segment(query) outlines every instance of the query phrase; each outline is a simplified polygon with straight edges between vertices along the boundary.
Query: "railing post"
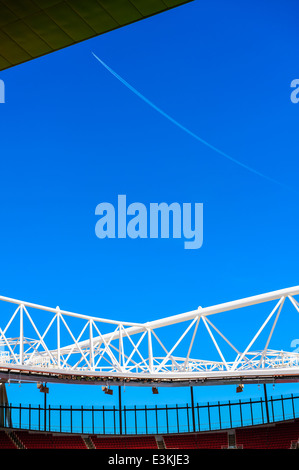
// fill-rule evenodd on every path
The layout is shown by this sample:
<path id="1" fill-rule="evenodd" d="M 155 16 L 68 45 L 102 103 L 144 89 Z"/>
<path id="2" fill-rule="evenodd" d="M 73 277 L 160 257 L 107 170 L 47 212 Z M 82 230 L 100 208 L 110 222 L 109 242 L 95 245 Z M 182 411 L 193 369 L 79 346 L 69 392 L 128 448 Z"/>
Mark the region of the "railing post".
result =
<path id="1" fill-rule="evenodd" d="M 38 429 L 40 432 L 40 403 L 38 406 Z"/>
<path id="2" fill-rule="evenodd" d="M 241 399 L 239 400 L 240 412 L 241 426 L 243 426 L 243 422 L 242 411 L 242 406 Z"/>
<path id="3" fill-rule="evenodd" d="M 264 382 L 264 387 L 265 403 L 266 409 L 267 423 L 269 423 L 269 412 L 268 405 L 267 394 L 266 385 Z"/>
<path id="4" fill-rule="evenodd" d="M 285 419 L 284 404 L 284 400 L 283 395 L 281 395 L 282 407 L 283 417 L 283 421 Z"/>
<path id="5" fill-rule="evenodd" d="M 134 410 L 135 424 L 135 432 L 137 435 L 137 414 L 136 405 L 134 405 Z"/>
<path id="6" fill-rule="evenodd" d="M 274 407 L 273 400 L 273 396 L 271 396 L 271 400 L 269 401 L 271 401 L 272 413 L 273 422 L 275 422 Z"/>
<path id="7" fill-rule="evenodd" d="M 194 401 L 193 390 L 193 386 L 190 387 L 191 394 L 191 398 L 192 414 L 193 428 L 193 432 L 195 432 L 195 418 Z"/>
<path id="8" fill-rule="evenodd" d="M 295 419 L 295 415 L 294 402 L 293 394 L 291 394 L 292 403 L 293 415 L 294 420 Z"/>
<path id="9" fill-rule="evenodd" d="M 62 413 L 61 404 L 59 408 L 60 412 L 59 414 L 60 424 L 60 433 L 62 429 Z"/>
<path id="10" fill-rule="evenodd" d="M 0 425 L 1 427 L 5 427 L 5 420 L 4 411 L 4 407 L 3 403 L 0 403 Z"/>
<path id="11" fill-rule="evenodd" d="M 113 415 L 114 429 L 114 436 L 116 433 L 116 424 L 115 409 L 115 405 L 113 405 Z"/>
<path id="12" fill-rule="evenodd" d="M 165 409 L 166 411 L 166 423 L 167 433 L 169 433 L 169 429 L 168 414 L 168 409 L 167 404 Z"/>
<path id="13" fill-rule="evenodd" d="M 261 396 L 260 400 L 261 406 L 262 421 L 264 423 L 265 422 L 264 418 L 263 405 L 263 400 Z"/>
<path id="14" fill-rule="evenodd" d="M 147 417 L 147 407 L 145 404 L 145 418 L 146 430 L 146 434 L 148 434 L 148 430 Z"/>
<path id="15" fill-rule="evenodd" d="M 105 436 L 105 413 L 104 404 L 102 408 L 103 410 L 103 433 Z"/>
<path id="16" fill-rule="evenodd" d="M 124 430 L 126 435 L 127 433 L 127 425 L 126 422 L 127 424 L 126 416 L 127 418 L 126 411 L 126 407 L 124 404 Z"/>
<path id="17" fill-rule="evenodd" d="M 208 411 L 209 425 L 209 430 L 211 430 L 211 426 L 210 411 L 210 407 L 209 402 L 207 403 Z"/>
<path id="18" fill-rule="evenodd" d="M 47 405 L 47 401 L 46 398 L 47 394 L 45 392 L 44 394 L 44 430 L 46 431 L 47 415 L 46 409 Z"/>
<path id="19" fill-rule="evenodd" d="M 81 423 L 82 435 L 83 433 L 84 426 L 83 421 L 83 405 L 81 405 Z"/>
<path id="20" fill-rule="evenodd" d="M 70 418 L 71 432 L 72 434 L 72 404 L 70 407 Z"/>
<path id="21" fill-rule="evenodd" d="M 220 405 L 221 407 L 219 400 L 218 402 L 218 407 L 219 415 L 219 419 L 220 429 L 222 429 L 221 416 Z"/>
<path id="22" fill-rule="evenodd" d="M 121 393 L 121 386 L 119 386 L 119 423 L 120 435 L 122 435 L 122 410 Z"/>
<path id="23" fill-rule="evenodd" d="M 94 434 L 94 407 L 92 404 L 92 434 Z"/>

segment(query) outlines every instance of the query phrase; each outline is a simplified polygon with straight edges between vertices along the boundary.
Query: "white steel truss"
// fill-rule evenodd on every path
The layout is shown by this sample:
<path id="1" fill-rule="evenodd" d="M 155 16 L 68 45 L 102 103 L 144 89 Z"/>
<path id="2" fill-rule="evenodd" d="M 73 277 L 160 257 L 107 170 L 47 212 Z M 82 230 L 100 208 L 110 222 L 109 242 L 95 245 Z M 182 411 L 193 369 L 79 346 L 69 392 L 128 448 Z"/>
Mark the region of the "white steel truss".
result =
<path id="1" fill-rule="evenodd" d="M 225 383 L 280 381 L 299 381 L 299 353 L 295 351 L 273 350 L 268 348 L 286 300 L 299 314 L 299 302 L 293 297 L 299 294 L 299 286 L 297 286 L 199 309 L 181 314 L 143 323 L 120 321 L 75 313 L 62 310 L 58 307 L 52 308 L 0 296 L 0 300 L 7 305 L 14 304 L 13 313 L 6 313 L 6 324 L 0 326 L 0 381 L 53 381 L 93 383 L 138 385 L 171 385 Z M 238 343 L 242 343 L 244 328 L 249 316 L 244 313 L 245 308 L 258 306 L 265 303 L 263 314 L 267 314 L 256 332 L 245 347 L 236 344 L 236 337 L 233 342 L 214 323 L 212 316 L 234 311 L 239 319 L 242 310 L 241 332 L 238 336 Z M 201 343 L 202 329 L 210 340 L 210 347 L 204 346 L 204 353 L 211 359 L 201 359 L 198 347 Z M 265 340 L 261 349 L 252 350 L 253 346 L 269 328 Z M 267 303 L 275 304 L 267 312 Z M 298 317 L 292 331 L 298 327 Z M 212 359 L 212 351 L 218 356 Z M 2 320 L 5 315 L 1 313 Z"/>

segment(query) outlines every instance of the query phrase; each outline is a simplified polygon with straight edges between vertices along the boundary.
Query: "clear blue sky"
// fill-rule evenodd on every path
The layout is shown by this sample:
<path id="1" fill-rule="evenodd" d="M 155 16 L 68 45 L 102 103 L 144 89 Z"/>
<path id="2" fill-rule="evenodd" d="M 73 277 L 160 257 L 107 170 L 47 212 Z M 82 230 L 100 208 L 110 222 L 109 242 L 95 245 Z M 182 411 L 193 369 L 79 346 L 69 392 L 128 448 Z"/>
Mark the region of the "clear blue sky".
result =
<path id="1" fill-rule="evenodd" d="M 131 321 L 146 321 L 214 304 L 299 284 L 298 277 L 298 201 L 299 142 L 298 135 L 299 105 L 290 102 L 291 81 L 299 77 L 298 26 L 298 5 L 296 1 L 216 1 L 200 0 L 2 72 L 0 77 L 6 85 L 6 103 L 1 105 L 0 265 L 1 295 L 82 313 Z M 101 201 L 116 204 L 117 194 L 126 194 L 129 202 L 204 203 L 204 243 L 199 250 L 184 250 L 182 240 L 99 240 L 95 235 L 95 208 Z M 191 131 L 232 157 L 281 183 L 276 184 L 242 168 L 199 142 L 167 120 L 126 88 L 96 61 L 93 52 L 146 97 Z M 81 403 L 83 398 L 76 387 L 53 387 L 48 399 L 54 403 Z M 37 402 L 40 398 L 35 390 L 27 394 L 31 386 L 11 387 L 8 391 L 10 401 Z M 279 349 L 290 349 L 290 342 L 299 336 L 298 328 L 286 321 L 282 328 Z M 229 387 L 224 390 L 214 389 L 196 391 L 196 401 L 209 396 L 226 399 L 236 392 Z M 85 403 L 103 402 L 100 390 L 92 387 L 85 392 Z M 132 392 L 128 401 L 144 403 L 155 398 L 146 390 L 141 398 Z M 189 399 L 189 391 L 174 390 L 172 401 L 179 402 Z M 162 392 L 158 398 L 165 403 L 169 392 Z M 298 385 L 286 386 L 287 391 L 298 392 Z M 258 393 L 257 386 L 242 395 Z M 105 397 L 106 402 L 112 403 L 115 398 Z"/>

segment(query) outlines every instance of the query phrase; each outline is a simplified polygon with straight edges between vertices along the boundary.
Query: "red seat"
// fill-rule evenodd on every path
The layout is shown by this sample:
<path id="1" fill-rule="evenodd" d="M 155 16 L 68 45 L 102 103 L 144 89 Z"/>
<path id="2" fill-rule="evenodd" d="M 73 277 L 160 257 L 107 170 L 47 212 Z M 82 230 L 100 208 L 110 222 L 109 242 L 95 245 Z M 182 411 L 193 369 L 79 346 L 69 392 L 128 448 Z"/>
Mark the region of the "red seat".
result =
<path id="1" fill-rule="evenodd" d="M 239 429 L 236 430 L 236 443 L 243 446 L 244 449 L 263 449 L 267 448 L 280 449 L 290 449 L 292 441 L 298 441 L 299 437 L 299 420 L 290 422 L 278 423 L 268 426 Z"/>
<path id="2" fill-rule="evenodd" d="M 31 433 L 27 431 L 15 431 L 18 438 L 27 449 L 47 448 L 48 449 L 63 449 L 67 448 L 72 449 L 87 449 L 86 445 L 81 436 L 71 436 L 59 435 L 36 433 Z"/>
<path id="3" fill-rule="evenodd" d="M 133 436 L 127 437 L 129 436 L 121 437 L 98 437 L 94 435 L 90 437 L 96 449 L 157 449 L 157 444 L 154 436 Z"/>
<path id="4" fill-rule="evenodd" d="M 9 436 L 5 431 L 0 431 L 0 449 L 16 449 L 17 447 Z"/>

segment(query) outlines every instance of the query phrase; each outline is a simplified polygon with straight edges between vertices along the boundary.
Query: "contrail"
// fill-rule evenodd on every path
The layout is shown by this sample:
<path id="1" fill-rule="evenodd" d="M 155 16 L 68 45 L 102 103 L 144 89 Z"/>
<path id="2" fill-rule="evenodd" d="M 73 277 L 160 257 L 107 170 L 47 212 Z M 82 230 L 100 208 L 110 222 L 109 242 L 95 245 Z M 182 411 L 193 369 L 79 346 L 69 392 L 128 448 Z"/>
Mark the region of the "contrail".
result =
<path id="1" fill-rule="evenodd" d="M 274 183 L 285 187 L 284 183 L 281 183 L 245 164 L 234 158 L 203 139 L 199 136 L 181 124 L 161 109 L 154 104 L 120 76 L 92 52 L 93 56 L 115 77 L 130 90 L 150 106 L 171 122 L 185 132 L 203 144 L 236 164 L 253 173 Z"/>

